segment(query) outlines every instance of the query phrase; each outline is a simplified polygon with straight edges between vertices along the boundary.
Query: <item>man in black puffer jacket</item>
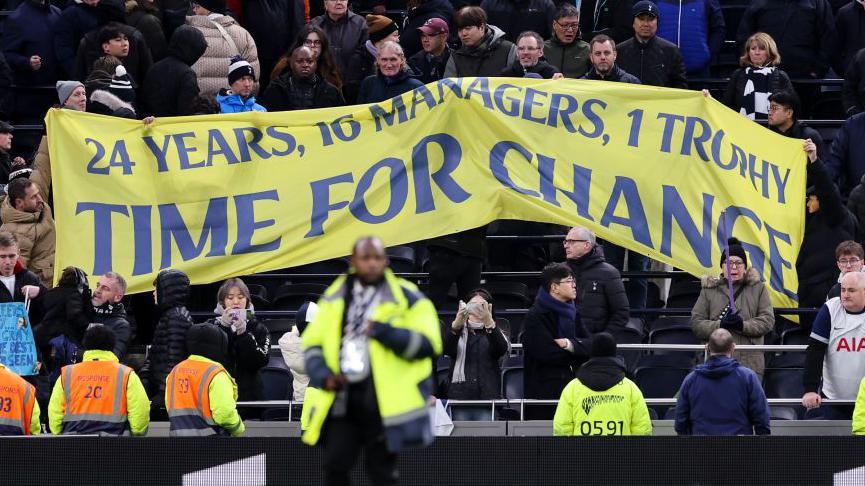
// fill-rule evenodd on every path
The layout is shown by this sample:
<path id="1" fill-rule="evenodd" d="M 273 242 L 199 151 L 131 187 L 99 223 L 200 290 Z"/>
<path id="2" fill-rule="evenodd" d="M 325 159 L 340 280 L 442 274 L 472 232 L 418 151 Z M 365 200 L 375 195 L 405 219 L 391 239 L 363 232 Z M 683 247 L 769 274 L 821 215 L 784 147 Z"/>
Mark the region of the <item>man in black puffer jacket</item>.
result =
<path id="1" fill-rule="evenodd" d="M 577 293 L 576 303 L 584 326 L 591 333 L 608 332 L 613 333 L 627 325 L 629 317 L 629 303 L 619 271 L 605 260 L 594 235 L 589 229 L 574 226 L 569 232 L 565 241 L 565 251 L 568 259 L 567 263 L 574 275 L 576 281 Z"/>
<path id="2" fill-rule="evenodd" d="M 635 4 L 633 10 L 635 36 L 618 45 L 618 65 L 627 72 L 635 76 L 645 85 L 673 88 L 687 89 L 686 70 L 680 50 L 676 45 L 657 36 L 659 10 L 655 4 L 647 0 L 642 0 Z"/>
<path id="3" fill-rule="evenodd" d="M 159 273 L 155 282 L 154 298 L 161 314 L 155 330 L 151 347 L 144 365 L 139 373 L 152 401 L 152 410 L 164 408 L 165 383 L 168 375 L 174 366 L 188 357 L 186 345 L 186 333 L 193 323 L 186 305 L 190 292 L 190 281 L 187 275 L 180 270 L 168 269 Z"/>
<path id="4" fill-rule="evenodd" d="M 145 77 L 140 93 L 140 99 L 144 108 L 143 113 L 155 116 L 181 116 L 194 114 L 195 101 L 199 93 L 197 76 L 191 67 L 205 52 L 207 44 L 201 31 L 191 26 L 181 26 L 176 29 L 170 40 L 167 56 L 153 65 Z"/>

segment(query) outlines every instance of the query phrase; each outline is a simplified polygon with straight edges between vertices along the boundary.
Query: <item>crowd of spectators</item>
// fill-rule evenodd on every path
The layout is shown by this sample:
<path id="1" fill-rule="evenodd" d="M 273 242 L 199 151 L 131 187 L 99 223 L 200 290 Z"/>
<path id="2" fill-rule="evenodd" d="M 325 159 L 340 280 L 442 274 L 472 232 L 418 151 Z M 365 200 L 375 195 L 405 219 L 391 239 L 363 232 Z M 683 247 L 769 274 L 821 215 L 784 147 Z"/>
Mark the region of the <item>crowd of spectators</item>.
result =
<path id="1" fill-rule="evenodd" d="M 382 101 L 444 77 L 486 76 L 598 80 L 687 89 L 690 79 L 706 78 L 721 49 L 727 29 L 718 1 L 583 0 L 575 6 L 550 0 L 485 0 L 478 5 L 445 0 L 411 0 L 398 18 L 379 3 L 351 5 L 345 0 L 244 2 L 226 1 L 75 0 L 64 5 L 46 0 L 24 0 L 5 20 L 0 38 L 0 114 L 9 114 L 10 86 L 55 86 L 59 108 L 151 121 L 152 117 L 321 108 Z M 865 9 L 855 0 L 835 10 L 828 0 L 756 0 L 748 6 L 738 27 L 739 68 L 733 72 L 719 100 L 748 119 L 766 122 L 771 131 L 804 140 L 802 161 L 808 171 L 805 236 L 798 262 L 800 305 L 822 309 L 815 319 L 807 366 L 805 406 L 819 406 L 818 382 L 839 365 L 829 344 L 838 339 L 834 320 L 849 320 L 864 305 L 851 296 L 865 288 L 861 275 L 865 229 L 865 157 L 855 141 L 865 135 Z M 53 289 L 55 233 L 51 205 L 51 163 L 44 135 L 33 160 L 13 155 L 14 126 L 0 121 L 0 184 L 5 192 L 0 209 L 0 302 L 34 300 L 33 315 L 42 365 L 37 389 L 44 403 L 63 366 L 80 361 L 87 330 L 95 322 L 113 330 L 112 354 L 122 361 L 137 330 L 124 309 L 125 280 L 114 272 L 102 276 L 92 294 L 83 271 L 67 267 Z M 605 332 L 615 338 L 628 324 L 629 310 L 647 307 L 646 279 L 622 279 L 619 272 L 648 270 L 648 257 L 597 239 L 589 229 L 577 227 L 566 233 L 562 263 L 543 268 L 539 293 L 524 322 L 525 397 L 557 399 L 573 379 L 592 375 L 582 366 L 616 368 L 607 347 L 593 340 Z M 444 353 L 453 360 L 445 391 L 451 398 L 484 399 L 500 397 L 501 364 L 514 337 L 496 324 L 493 297 L 481 287 L 481 272 L 487 253 L 485 237 L 493 225 L 427 241 L 431 299 L 441 309 L 453 284 L 462 298 L 453 322 L 444 329 Z M 690 321 L 696 337 L 711 344 L 718 328 L 730 336 L 715 336 L 712 357 L 687 385 L 692 388 L 728 372 L 733 358 L 762 377 L 763 353 L 734 353 L 735 344 L 759 344 L 776 325 L 767 290 L 739 241 L 730 240 L 718 275 L 706 275 Z M 249 289 L 240 279 L 229 279 L 217 293 L 216 317 L 209 324 L 225 338 L 226 352 L 210 354 L 236 380 L 241 401 L 262 399 L 260 369 L 267 364 L 271 334 L 256 317 Z M 176 270 L 162 271 L 154 282 L 158 317 L 148 357 L 138 374 L 156 410 L 163 410 L 167 375 L 189 356 L 186 334 L 194 323 L 186 307 L 190 292 L 189 277 Z M 843 77 L 843 123 L 830 146 L 804 120 L 814 88 L 797 80 Z M 307 379 L 300 353 L 301 331 L 315 313 L 314 304 L 305 306 L 297 325 L 278 342 L 295 377 L 295 398 L 302 398 Z M 823 389 L 827 398 L 854 398 L 863 370 L 855 381 Z M 583 385 L 600 392 L 616 384 L 607 383 Z M 682 419 L 682 430 L 699 430 L 699 424 Z"/>

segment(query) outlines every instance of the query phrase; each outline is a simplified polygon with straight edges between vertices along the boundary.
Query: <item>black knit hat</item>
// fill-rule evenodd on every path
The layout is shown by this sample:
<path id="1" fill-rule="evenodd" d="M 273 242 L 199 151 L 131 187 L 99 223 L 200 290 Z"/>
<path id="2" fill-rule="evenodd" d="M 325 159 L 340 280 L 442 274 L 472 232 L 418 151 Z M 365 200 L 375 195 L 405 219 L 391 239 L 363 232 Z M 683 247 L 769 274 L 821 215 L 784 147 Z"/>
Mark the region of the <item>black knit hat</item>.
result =
<path id="1" fill-rule="evenodd" d="M 385 16 L 370 14 L 366 16 L 367 27 L 368 26 L 369 39 L 373 44 L 388 37 L 390 34 L 399 30 L 397 24 L 391 19 Z"/>
<path id="2" fill-rule="evenodd" d="M 612 335 L 606 332 L 601 332 L 593 336 L 591 344 L 591 357 L 612 357 L 616 356 L 617 348 L 616 342 Z"/>
<path id="3" fill-rule="evenodd" d="M 0 133 L 6 133 L 6 134 L 15 132 L 14 131 L 14 127 L 10 124 L 4 121 L 0 121 Z"/>
<path id="4" fill-rule="evenodd" d="M 195 0 L 191 3 L 196 4 L 213 13 L 224 14 L 226 13 L 226 4 L 225 0 Z"/>
<path id="5" fill-rule="evenodd" d="M 190 327 L 186 334 L 186 346 L 189 353 L 201 356 L 216 361 L 220 362 L 226 357 L 228 343 L 226 334 L 215 325 L 211 324 L 197 324 Z"/>
<path id="6" fill-rule="evenodd" d="M 254 69 L 249 62 L 244 60 L 241 56 L 237 55 L 231 58 L 230 62 L 228 78 L 229 86 L 244 76 L 251 76 L 254 82 L 256 79 L 255 73 Z"/>
<path id="7" fill-rule="evenodd" d="M 741 243 L 737 238 L 733 237 L 729 238 L 727 243 L 728 249 L 722 253 L 720 262 L 720 266 L 724 266 L 727 259 L 727 255 L 735 256 L 741 258 L 746 268 L 748 265 L 747 255 L 744 248 Z"/>

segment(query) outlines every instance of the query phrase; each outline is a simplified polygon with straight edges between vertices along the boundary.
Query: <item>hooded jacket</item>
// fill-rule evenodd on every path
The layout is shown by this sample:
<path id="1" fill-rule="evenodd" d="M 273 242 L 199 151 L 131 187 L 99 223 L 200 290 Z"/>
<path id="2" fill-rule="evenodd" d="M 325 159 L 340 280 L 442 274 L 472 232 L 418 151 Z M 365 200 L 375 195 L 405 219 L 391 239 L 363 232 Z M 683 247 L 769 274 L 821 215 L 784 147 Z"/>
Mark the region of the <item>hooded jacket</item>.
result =
<path id="1" fill-rule="evenodd" d="M 11 206 L 9 197 L 5 197 L 0 205 L 0 218 L 3 222 L 0 231 L 8 231 L 16 236 L 20 252 L 19 258 L 23 265 L 33 271 L 41 280 L 46 287 L 53 287 L 55 247 L 55 225 L 51 209 L 46 202 L 42 211 L 33 213 L 18 210 Z"/>
<path id="2" fill-rule="evenodd" d="M 147 380 L 148 392 L 155 406 L 163 406 L 166 378 L 175 365 L 189 356 L 186 345 L 186 333 L 193 323 L 186 306 L 190 291 L 190 280 L 182 271 L 170 269 L 160 272 L 156 280 L 156 290 L 160 317 L 154 332 L 152 344 L 146 361 L 141 372 L 142 378 Z"/>
<path id="3" fill-rule="evenodd" d="M 242 27 L 231 17 L 223 15 L 211 20 L 210 16 L 195 15 L 186 17 L 186 24 L 199 30 L 203 34 L 208 47 L 204 53 L 192 66 L 196 74 L 199 87 L 203 96 L 213 98 L 225 84 L 229 73 L 230 60 L 238 54 L 251 65 L 257 77 L 262 75 L 255 42 L 247 30 Z M 258 89 L 257 83 L 254 92 Z"/>
<path id="4" fill-rule="evenodd" d="M 165 57 L 167 49 L 167 40 L 163 29 L 160 10 L 154 5 L 148 4 L 148 0 L 126 0 L 125 4 L 127 24 L 136 29 L 141 33 L 151 54 L 152 61 L 158 61 Z M 140 83 L 142 80 L 136 80 Z"/>
<path id="5" fill-rule="evenodd" d="M 483 0 L 479 6 L 487 13 L 488 24 L 496 25 L 505 32 L 504 37 L 514 43 L 521 32 L 533 31 L 537 33 L 544 39 L 550 38 L 556 10 L 556 4 L 551 0 Z"/>
<path id="6" fill-rule="evenodd" d="M 202 33 L 192 26 L 179 26 L 170 40 L 166 57 L 153 65 L 143 83 L 140 98 L 146 114 L 157 116 L 180 116 L 193 114 L 193 102 L 199 94 L 197 75 L 191 67 L 206 51 L 207 43 Z"/>
<path id="7" fill-rule="evenodd" d="M 462 46 L 453 52 L 445 68 L 444 77 L 498 76 L 505 67 L 512 65 L 516 58 L 516 46 L 504 38 L 504 32 L 496 26 L 487 24 L 487 31 L 481 42 L 473 47 Z"/>
<path id="8" fill-rule="evenodd" d="M 638 78 L 645 85 L 687 89 L 686 68 L 679 48 L 674 44 L 655 35 L 645 43 L 639 41 L 634 37 L 622 43 L 618 47 L 617 63 L 622 69 Z"/>
<path id="9" fill-rule="evenodd" d="M 36 6 L 33 2 L 28 0 L 23 2 L 9 15 L 4 23 L 1 42 L 3 53 L 14 72 L 15 85 L 24 86 L 34 86 L 53 85 L 58 76 L 58 62 L 54 52 L 53 31 L 61 13 L 60 9 L 46 1 L 43 7 Z M 35 71 L 30 67 L 30 57 L 37 53 L 42 60 L 40 69 Z"/>
<path id="10" fill-rule="evenodd" d="M 113 354 L 122 361 L 125 356 L 130 342 L 133 336 L 133 330 L 126 313 L 125 306 L 121 303 L 111 304 L 107 303 L 93 309 L 92 322 L 101 324 L 112 330 L 115 334 L 116 340 Z"/>
<path id="11" fill-rule="evenodd" d="M 681 435 L 770 435 L 770 421 L 769 406 L 758 376 L 751 370 L 741 365 L 734 359 L 724 356 L 714 355 L 704 364 L 700 365 L 685 378 L 678 395 L 675 424 L 676 432 Z"/>
<path id="12" fill-rule="evenodd" d="M 57 287 L 46 291 L 42 302 L 45 313 L 44 317 L 38 325 L 34 327 L 34 338 L 37 348 L 41 351 L 50 348 L 50 340 L 58 336 L 63 335 L 80 346 L 82 343 L 84 334 L 89 324 L 92 311 L 89 291 L 83 294 L 75 287 Z"/>
<path id="13" fill-rule="evenodd" d="M 566 386 L 561 394 L 553 422 L 553 432 L 555 436 L 598 435 L 652 435 L 652 424 L 646 403 L 640 390 L 632 381 L 625 377 L 625 362 L 619 357 L 595 357 L 583 364 L 577 372 L 577 377 Z"/>
<path id="14" fill-rule="evenodd" d="M 620 272 L 606 261 L 596 245 L 590 252 L 580 258 L 567 260 L 568 265 L 574 275 L 577 287 L 577 306 L 583 324 L 590 333 L 607 332 L 613 333 L 617 330 L 626 327 L 629 317 L 629 304 Z"/>
<path id="15" fill-rule="evenodd" d="M 835 16 L 835 30 L 837 46 L 836 56 L 833 60 L 836 73 L 843 77 L 852 59 L 865 44 L 865 7 L 860 0 L 850 0 L 838 10 Z"/>
<path id="16" fill-rule="evenodd" d="M 763 345 L 764 336 L 773 329 L 775 319 L 769 293 L 756 269 L 748 268 L 741 285 L 746 286 L 735 299 L 735 306 L 744 323 L 742 332 L 731 331 L 735 344 Z M 705 276 L 701 278 L 702 290 L 692 310 L 690 325 L 695 335 L 703 341 L 707 341 L 712 332 L 720 327 L 720 316 L 729 304 L 728 286 L 726 278 Z M 746 366 L 762 377 L 764 367 L 764 352 L 736 352 L 736 357 Z M 739 287 L 734 286 L 734 295 Z"/>
<path id="17" fill-rule="evenodd" d="M 861 50 L 853 56 L 852 60 L 847 67 L 846 73 L 842 89 L 842 100 L 843 108 L 848 118 L 865 110 L 865 50 Z"/>
<path id="18" fill-rule="evenodd" d="M 554 34 L 551 39 L 547 40 L 544 45 L 544 57 L 548 62 L 554 66 L 567 78 L 577 79 L 583 77 L 591 67 L 590 58 L 590 47 L 588 43 L 583 41 L 576 37 L 573 43 L 567 45 L 560 42 Z"/>
<path id="19" fill-rule="evenodd" d="M 136 115 L 134 107 L 130 104 L 125 102 L 115 95 L 105 90 L 96 90 L 91 93 L 89 101 L 87 105 L 87 112 L 105 115 L 125 118 L 136 119 Z"/>
<path id="20" fill-rule="evenodd" d="M 128 39 L 129 45 L 128 55 L 121 60 L 135 88 L 140 88 L 143 79 L 153 65 L 151 54 L 143 35 L 136 29 L 128 25 L 120 24 L 119 28 L 124 32 Z M 95 61 L 104 55 L 101 45 L 98 41 L 99 29 L 86 33 L 77 51 L 75 63 L 76 69 L 75 73 L 76 79 L 83 82 L 88 76 Z"/>
<path id="21" fill-rule="evenodd" d="M 324 30 L 328 38 L 334 59 L 338 68 L 344 79 L 348 77 L 348 69 L 352 58 L 356 52 L 368 39 L 368 28 L 364 18 L 349 10 L 339 21 L 334 21 L 326 14 L 313 18 L 309 23 Z"/>
<path id="22" fill-rule="evenodd" d="M 777 43 L 782 61 L 782 68 L 793 78 L 810 78 L 812 73 L 816 74 L 816 78 L 824 77 L 832 57 L 834 46 L 834 23 L 831 5 L 825 0 L 756 0 L 751 2 L 743 15 L 738 29 L 737 40 L 740 46 L 744 44 L 748 37 L 757 32 L 768 33 Z"/>
<path id="23" fill-rule="evenodd" d="M 403 25 L 400 29 L 400 42 L 407 58 L 411 57 L 422 50 L 421 35 L 417 28 L 422 27 L 427 20 L 434 18 L 440 18 L 452 25 L 452 21 L 454 13 L 454 6 L 447 0 L 428 0 L 407 11 L 406 17 Z M 453 26 L 450 31 L 454 32 Z"/>
<path id="24" fill-rule="evenodd" d="M 805 231 L 796 267 L 799 279 L 798 293 L 800 307 L 818 307 L 824 303 L 826 294 L 837 281 L 837 269 L 834 250 L 843 241 L 856 239 L 857 223 L 854 216 L 843 203 L 837 188 L 823 163 L 819 160 L 808 164 L 808 178 L 820 203 L 819 211 L 812 213 L 807 213 L 805 217 Z"/>
<path id="25" fill-rule="evenodd" d="M 221 113 L 234 113 L 256 111 L 267 111 L 266 108 L 256 102 L 255 96 L 251 96 L 244 100 L 240 95 L 233 93 L 230 89 L 222 88 L 216 96 L 216 100 L 219 104 Z"/>
<path id="26" fill-rule="evenodd" d="M 601 76 L 592 66 L 590 69 L 582 78 L 583 79 L 597 80 L 619 82 L 634 84 L 642 84 L 640 80 L 635 76 L 621 69 L 618 65 L 614 64 L 611 70 L 606 76 Z"/>
<path id="27" fill-rule="evenodd" d="M 260 102 L 270 111 L 287 111 L 305 109 L 325 108 L 345 105 L 345 101 L 339 90 L 333 85 L 316 74 L 310 79 L 305 80 L 294 77 L 291 72 L 287 71 L 271 82 L 262 96 Z"/>

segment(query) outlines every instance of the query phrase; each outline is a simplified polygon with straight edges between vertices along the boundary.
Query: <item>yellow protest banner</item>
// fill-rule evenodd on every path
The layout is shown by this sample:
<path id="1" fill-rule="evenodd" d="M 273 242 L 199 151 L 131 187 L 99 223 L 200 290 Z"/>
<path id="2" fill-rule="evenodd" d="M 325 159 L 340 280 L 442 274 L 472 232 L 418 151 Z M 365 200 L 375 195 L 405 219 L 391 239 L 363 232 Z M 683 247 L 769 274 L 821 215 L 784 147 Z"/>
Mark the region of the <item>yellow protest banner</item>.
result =
<path id="1" fill-rule="evenodd" d="M 751 263 L 766 277 L 776 306 L 794 306 L 797 283 L 795 263 L 803 235 L 806 162 L 801 141 L 785 138 L 754 124 L 701 93 L 596 81 L 467 78 L 434 83 L 379 104 L 296 112 L 256 113 L 160 119 L 148 127 L 137 121 L 52 109 L 47 119 L 55 194 L 58 269 L 73 264 L 97 275 L 112 270 L 127 276 L 132 293 L 147 290 L 160 269 L 171 267 L 187 272 L 194 283 L 212 282 L 232 276 L 279 269 L 346 255 L 356 237 L 375 233 L 392 246 L 474 228 L 500 218 L 586 226 L 605 239 L 696 274 L 716 273 L 725 233 L 742 239 Z"/>

